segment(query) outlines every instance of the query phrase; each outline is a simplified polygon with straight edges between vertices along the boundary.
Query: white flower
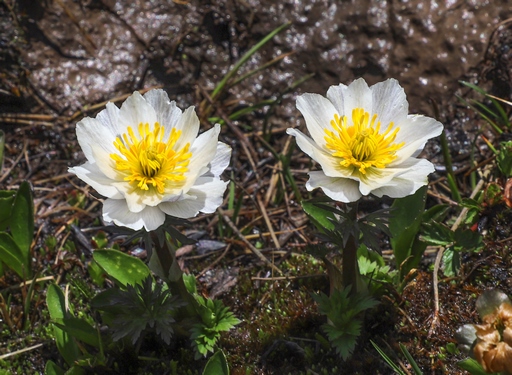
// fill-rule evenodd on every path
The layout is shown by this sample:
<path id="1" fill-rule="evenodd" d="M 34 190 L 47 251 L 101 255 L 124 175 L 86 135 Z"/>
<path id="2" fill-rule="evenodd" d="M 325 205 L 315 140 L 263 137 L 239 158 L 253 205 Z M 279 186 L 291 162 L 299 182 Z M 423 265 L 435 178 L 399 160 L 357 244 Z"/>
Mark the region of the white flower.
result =
<path id="1" fill-rule="evenodd" d="M 77 135 L 78 141 L 87 159 L 86 163 L 69 170 L 107 198 L 103 204 L 103 220 L 136 230 L 143 228 L 149 231 L 154 230 L 164 223 L 166 214 L 180 218 L 195 217 L 199 212 L 213 213 L 221 203 L 227 183 L 218 178 L 230 162 L 231 148 L 218 140 L 220 124 L 198 136 L 199 122 L 193 106 L 182 112 L 163 90 L 151 90 L 143 96 L 136 91 L 118 108 L 111 102 L 94 118 L 85 118 L 77 124 Z"/>
<path id="2" fill-rule="evenodd" d="M 297 107 L 303 115 L 312 140 L 297 129 L 288 129 L 287 133 L 296 137 L 297 144 L 304 152 L 321 165 L 323 171 L 314 171 L 309 173 L 310 178 L 306 185 L 309 191 L 319 187 L 333 200 L 344 202 L 352 202 L 371 193 L 379 197 L 385 195 L 395 198 L 402 197 L 412 194 L 422 186 L 428 183 L 427 175 L 435 170 L 431 162 L 415 158 L 423 148 L 427 140 L 441 134 L 443 128 L 442 124 L 431 118 L 418 115 L 408 115 L 408 104 L 404 91 L 395 79 L 390 79 L 369 87 L 363 79 L 358 79 L 348 86 L 342 85 L 329 87 L 326 98 L 317 94 L 304 94 L 297 98 Z"/>

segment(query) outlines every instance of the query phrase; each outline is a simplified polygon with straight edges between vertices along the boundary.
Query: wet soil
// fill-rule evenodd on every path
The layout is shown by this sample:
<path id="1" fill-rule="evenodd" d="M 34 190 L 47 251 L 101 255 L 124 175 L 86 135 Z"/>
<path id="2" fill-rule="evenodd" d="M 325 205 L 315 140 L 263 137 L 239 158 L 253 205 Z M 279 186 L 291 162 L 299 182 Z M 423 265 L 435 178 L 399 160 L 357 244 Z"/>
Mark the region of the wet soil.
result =
<path id="1" fill-rule="evenodd" d="M 267 231 L 254 198 L 260 196 L 277 231 L 303 227 L 304 217 L 291 192 L 271 184 L 278 162 L 257 134 L 265 127 L 274 134 L 269 145 L 279 152 L 286 144 L 285 128 L 305 125 L 294 105 L 296 96 L 304 92 L 325 93 L 330 85 L 349 82 L 361 75 L 371 84 L 393 76 L 399 80 L 408 95 L 411 112 L 435 115 L 431 101 L 436 102 L 445 125 L 461 188 L 469 196 L 468 168 L 471 147 L 483 123 L 455 98 L 455 92 L 467 98 L 471 93 L 459 85 L 458 79 L 469 79 L 505 99 L 511 99 L 510 60 L 512 35 L 510 24 L 498 25 L 512 15 L 512 5 L 508 0 L 410 1 L 404 0 L 300 1 L 240 0 L 208 1 L 25 0 L 0 3 L 0 128 L 7 132 L 6 159 L 0 178 L 0 189 L 15 188 L 23 178 L 31 181 L 35 188 L 37 224 L 36 257 L 41 270 L 47 267 L 64 281 L 71 269 L 81 274 L 83 256 L 61 246 L 57 254 L 48 253 L 45 239 L 52 234 L 62 244 L 71 236 L 68 225 L 75 223 L 92 235 L 100 205 L 90 196 L 91 191 L 66 174 L 68 167 L 84 161 L 74 136 L 74 125 L 84 114 L 93 115 L 100 108 L 93 105 L 153 86 L 163 87 L 181 108 L 200 104 L 240 57 L 272 30 L 288 21 L 291 25 L 251 57 L 240 73 L 245 73 L 281 56 L 278 62 L 230 88 L 219 100 L 210 116 L 220 116 L 283 95 L 278 106 L 263 108 L 230 124 L 245 131 L 256 156 L 257 172 L 240 146 L 241 139 L 227 126 L 221 138 L 233 146 L 233 164 L 228 173 L 237 183 L 236 197 L 244 203 L 237 226 L 253 234 L 265 251 L 276 250 L 269 236 L 257 235 Z M 288 342 L 297 339 L 315 341 L 322 320 L 306 290 L 321 290 L 322 278 L 311 283 L 277 281 L 270 286 L 249 280 L 251 275 L 270 276 L 237 239 L 219 237 L 217 216 L 206 216 L 194 221 L 212 239 L 229 243 L 230 253 L 214 269 L 235 269 L 236 286 L 219 294 L 245 323 L 223 342 L 235 374 L 244 374 L 248 365 L 254 374 L 300 373 L 307 362 Z M 453 340 L 453 332 L 460 324 L 476 322 L 474 302 L 481 289 L 496 286 L 512 294 L 510 257 L 508 253 L 509 220 L 491 217 L 490 232 L 499 225 L 503 232 L 489 239 L 486 250 L 466 258 L 461 278 L 441 283 L 441 326 L 429 336 L 433 307 L 431 271 L 424 268 L 398 299 L 383 303 L 367 323 L 368 337 L 399 352 L 398 343 L 405 343 L 426 374 L 461 374 L 454 363 L 463 356 L 443 357 L 443 347 Z M 370 345 L 361 344 L 351 362 L 342 364 L 336 357 L 322 352 L 316 343 L 314 358 L 321 364 L 342 374 L 390 373 Z M 312 236 L 311 228 L 299 230 L 300 235 L 280 238 L 285 253 L 274 257 L 301 275 L 324 272 L 303 259 L 289 263 L 290 254 L 302 254 L 301 243 Z M 33 369 L 41 372 L 48 357 L 59 358 L 47 342 L 44 350 L 30 353 Z M 433 141 L 426 150 L 439 167 L 434 180 L 445 178 L 439 144 Z M 302 189 L 308 161 L 296 153 L 293 162 Z M 217 254 L 202 264 L 183 259 L 183 266 L 195 273 L 217 260 Z M 485 145 L 477 142 L 476 162 L 485 160 L 491 155 Z M 438 197 L 446 193 L 441 183 L 431 188 Z M 199 279 L 206 291 L 212 292 L 205 279 Z M 17 281 L 2 279 L 2 288 Z M 311 74 L 315 74 L 297 87 L 295 83 Z M 44 314 L 35 314 L 33 324 L 44 318 Z M 80 210 L 72 208 L 81 199 L 83 203 Z M 433 203 L 447 202 L 433 197 Z M 250 348 L 249 356 L 241 349 Z M 276 194 L 266 197 L 267 190 Z"/>

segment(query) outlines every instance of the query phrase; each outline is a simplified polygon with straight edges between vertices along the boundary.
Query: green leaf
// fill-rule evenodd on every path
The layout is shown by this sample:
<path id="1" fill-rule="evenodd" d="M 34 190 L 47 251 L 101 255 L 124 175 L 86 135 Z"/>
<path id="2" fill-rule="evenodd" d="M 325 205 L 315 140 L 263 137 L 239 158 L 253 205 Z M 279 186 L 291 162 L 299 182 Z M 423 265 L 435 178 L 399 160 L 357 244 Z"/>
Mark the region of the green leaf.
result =
<path id="1" fill-rule="evenodd" d="M 389 229 L 391 233 L 391 243 L 397 266 L 400 270 L 401 280 L 411 269 L 416 266 L 425 248 L 415 241 L 419 231 L 425 206 L 427 186 L 421 188 L 414 194 L 403 198 L 395 199 L 392 208 L 391 216 L 389 220 Z M 412 256 L 415 262 L 408 262 L 408 268 L 403 267 L 407 259 Z"/>
<path id="2" fill-rule="evenodd" d="M 466 250 L 470 250 L 478 248 L 482 245 L 482 236 L 476 231 L 469 230 L 465 230 L 461 228 L 457 228 L 457 229 L 454 233 L 453 237 L 455 242 L 455 246 L 460 246 Z"/>
<path id="3" fill-rule="evenodd" d="M 15 191 L 0 191 L 0 230 L 5 230 L 9 224 L 13 204 L 15 196 Z"/>
<path id="4" fill-rule="evenodd" d="M 21 184 L 14 200 L 12 211 L 10 228 L 12 236 L 22 253 L 26 267 L 27 278 L 31 278 L 31 263 L 30 248 L 34 234 L 34 211 L 32 191 L 28 182 L 24 181 Z"/>
<path id="5" fill-rule="evenodd" d="M 14 240 L 8 233 L 4 232 L 0 232 L 0 258 L 4 264 L 14 271 L 22 278 L 26 280 L 31 278 L 27 276 L 29 273 L 28 267 L 25 263 L 26 259 L 24 258 L 23 253 Z"/>
<path id="6" fill-rule="evenodd" d="M 88 273 L 92 280 L 97 286 L 102 287 L 104 283 L 105 279 L 105 273 L 101 267 L 93 260 L 88 264 L 87 269 Z"/>
<path id="7" fill-rule="evenodd" d="M 220 350 L 213 354 L 212 356 L 208 361 L 203 371 L 203 375 L 229 375 L 229 369 L 226 358 L 222 350 Z"/>
<path id="8" fill-rule="evenodd" d="M 451 231 L 446 225 L 435 222 L 423 225 L 423 232 L 421 236 L 422 240 L 432 245 L 446 246 L 454 242 L 453 236 L 454 232 Z"/>
<path id="9" fill-rule="evenodd" d="M 312 201 L 302 201 L 301 204 L 304 211 L 312 221 L 317 228 L 320 232 L 325 233 L 325 230 L 331 231 L 335 230 L 335 223 L 334 225 L 335 218 L 334 213 L 323 208 L 318 206 L 318 202 Z"/>
<path id="10" fill-rule="evenodd" d="M 56 326 L 53 327 L 56 344 L 59 352 L 69 366 L 72 366 L 75 361 L 79 358 L 80 354 L 79 349 L 76 343 L 73 339 L 67 332 Z M 55 321 L 63 320 L 67 314 L 65 306 L 65 297 L 60 287 L 55 284 L 50 284 L 47 291 L 46 301 L 51 319 Z"/>
<path id="11" fill-rule="evenodd" d="M 475 375 L 492 375 L 484 370 L 480 364 L 474 359 L 470 358 L 466 359 L 458 362 L 457 365 L 461 368 L 469 372 L 470 374 Z"/>
<path id="12" fill-rule="evenodd" d="M 64 375 L 65 373 L 63 369 L 62 369 L 52 361 L 50 360 L 46 363 L 45 368 L 45 375 Z"/>
<path id="13" fill-rule="evenodd" d="M 144 279 L 150 275 L 150 272 L 147 266 L 139 259 L 123 253 L 117 250 L 109 249 L 107 250 L 96 250 L 93 255 L 94 259 L 103 270 L 123 286 L 129 285 L 141 284 Z"/>
<path id="14" fill-rule="evenodd" d="M 451 247 L 445 249 L 442 259 L 443 265 L 442 269 L 446 277 L 453 277 L 457 275 L 460 268 L 460 254 Z"/>
<path id="15" fill-rule="evenodd" d="M 100 343 L 97 331 L 85 320 L 73 317 L 68 317 L 61 320 L 56 320 L 53 324 L 65 331 L 74 338 L 92 346 L 96 347 L 100 347 Z"/>

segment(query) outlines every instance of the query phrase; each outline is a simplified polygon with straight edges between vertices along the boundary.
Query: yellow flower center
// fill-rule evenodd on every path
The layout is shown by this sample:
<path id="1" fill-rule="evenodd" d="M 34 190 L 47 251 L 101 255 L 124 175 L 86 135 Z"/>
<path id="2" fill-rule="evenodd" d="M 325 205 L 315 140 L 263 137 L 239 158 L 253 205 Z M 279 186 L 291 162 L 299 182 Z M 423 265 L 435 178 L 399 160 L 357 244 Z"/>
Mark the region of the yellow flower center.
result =
<path id="1" fill-rule="evenodd" d="M 110 157 L 114 160 L 116 170 L 125 175 L 124 180 L 130 182 L 134 187 L 147 192 L 151 188 L 155 189 L 159 194 L 163 194 L 167 188 L 179 188 L 185 183 L 185 174 L 188 170 L 188 165 L 192 155 L 189 151 L 190 143 L 176 151 L 175 146 L 181 135 L 181 130 L 172 129 L 168 139 L 164 141 L 165 130 L 157 121 L 151 131 L 148 123 L 144 124 L 140 123 L 138 127 L 140 138 L 136 135 L 130 126 L 122 136 L 115 139 L 114 145 L 121 155 L 112 153 Z"/>
<path id="2" fill-rule="evenodd" d="M 395 154 L 404 144 L 403 142 L 398 144 L 393 143 L 399 130 L 398 127 L 393 130 L 393 122 L 389 123 L 386 129 L 383 133 L 380 132 L 381 124 L 377 119 L 376 113 L 370 118 L 370 114 L 361 108 L 357 108 L 352 111 L 352 121 L 350 127 L 347 116 L 340 117 L 337 113 L 334 118 L 330 123 L 334 131 L 325 128 L 326 137 L 324 137 L 328 149 L 332 151 L 333 156 L 341 158 L 340 165 L 347 168 L 352 167 L 358 169 L 361 174 L 366 174 L 366 170 L 371 167 L 380 168 L 384 168 L 396 158 Z"/>

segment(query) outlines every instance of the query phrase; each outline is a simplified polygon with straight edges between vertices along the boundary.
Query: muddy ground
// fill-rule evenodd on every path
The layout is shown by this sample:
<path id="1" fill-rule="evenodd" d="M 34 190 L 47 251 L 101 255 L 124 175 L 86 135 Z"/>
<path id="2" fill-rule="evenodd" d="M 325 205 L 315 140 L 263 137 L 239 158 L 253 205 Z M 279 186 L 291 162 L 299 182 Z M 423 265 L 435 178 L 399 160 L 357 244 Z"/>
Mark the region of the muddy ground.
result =
<path id="1" fill-rule="evenodd" d="M 283 192 L 281 201 L 267 194 L 273 170 L 278 162 L 259 137 L 262 130 L 273 133 L 269 145 L 279 153 L 287 144 L 288 136 L 283 132 L 288 126 L 305 126 L 295 106 L 295 97 L 304 92 L 325 93 L 330 85 L 349 82 L 361 76 L 372 84 L 393 76 L 404 86 L 410 105 L 410 112 L 434 116 L 436 106 L 445 125 L 456 168 L 461 170 L 468 167 L 471 146 L 483 122 L 459 102 L 455 95 L 471 95 L 457 82 L 462 79 L 478 83 L 495 95 L 511 99 L 510 61 L 512 33 L 506 21 L 512 14 L 512 4 L 506 0 L 387 1 L 379 0 L 326 1 L 268 1 L 246 0 L 221 1 L 35 0 L 6 1 L 0 2 L 0 127 L 7 133 L 6 158 L 0 180 L 0 189 L 15 188 L 22 179 L 30 179 L 35 189 L 39 248 L 43 246 L 45 236 L 52 234 L 61 242 L 69 236 L 68 225 L 79 220 L 81 229 L 88 229 L 99 212 L 99 203 L 91 199 L 84 212 L 76 212 L 65 207 L 70 197 L 78 191 L 90 192 L 79 181 L 67 174 L 67 168 L 83 162 L 84 158 L 76 143 L 73 124 L 85 115 L 94 115 L 106 100 L 119 100 L 136 90 L 162 86 L 182 109 L 194 104 L 200 112 L 215 86 L 247 51 L 272 30 L 288 22 L 289 26 L 251 57 L 241 70 L 239 76 L 273 60 L 273 64 L 230 88 L 215 104 L 211 113 L 201 113 L 205 130 L 210 126 L 206 117 L 221 117 L 266 100 L 279 99 L 278 105 L 263 106 L 255 112 L 233 121 L 220 136 L 234 148 L 233 165 L 225 174 L 236 181 L 245 206 L 238 227 L 248 226 L 254 234 L 266 231 L 265 223 L 257 220 L 258 206 L 254 197 L 261 197 L 277 230 L 302 227 L 305 223 L 299 206 Z M 475 317 L 472 303 L 463 302 L 479 290 L 473 286 L 454 288 L 446 283 L 442 295 L 443 310 L 461 315 L 453 322 L 454 315 L 442 315 L 442 328 L 436 337 L 427 336 L 432 312 L 431 273 L 425 271 L 410 285 L 402 298 L 410 302 L 393 317 L 392 324 L 376 321 L 370 337 L 381 334 L 396 347 L 398 341 L 408 344 L 426 373 L 458 373 L 453 361 L 444 362 L 436 356 L 439 346 L 452 341 L 453 328 Z M 260 362 L 273 341 L 258 342 L 257 333 L 248 328 L 232 336 L 226 344 L 234 354 L 237 340 L 246 341 L 255 353 L 248 361 L 259 364 L 253 373 L 298 373 L 299 368 L 276 361 Z M 372 373 L 387 372 L 366 345 L 356 359 L 340 373 L 367 373 L 364 369 L 373 368 Z M 293 309 L 299 328 L 310 330 L 318 326 L 319 318 L 300 294 L 300 286 L 295 285 L 299 300 Z M 223 267 L 233 267 L 234 278 L 242 271 L 251 274 L 257 272 L 239 242 L 233 242 L 234 253 Z M 492 260 L 489 272 L 497 268 L 496 276 L 488 283 L 510 289 L 510 263 Z M 228 238 L 218 238 L 216 216 L 210 216 L 196 221 L 211 239 L 229 242 Z M 226 297 L 238 314 L 248 317 L 257 312 L 251 304 L 232 294 Z M 443 163 L 438 142 L 432 142 L 426 150 L 439 168 L 432 180 L 444 179 Z M 257 168 L 256 174 L 240 145 L 243 141 L 232 127 L 242 130 L 251 145 Z M 308 162 L 296 152 L 293 165 L 302 190 Z M 304 237 L 282 237 L 282 249 L 299 253 Z M 484 143 L 477 142 L 476 162 L 484 161 L 490 154 Z M 59 262 L 46 255 L 45 264 L 60 272 Z M 459 183 L 462 190 L 469 196 L 468 179 L 461 174 Z M 234 373 L 243 373 L 244 362 L 239 358 L 234 360 Z M 39 372 L 45 357 L 37 351 L 34 366 Z M 266 236 L 262 244 L 269 252 L 276 245 Z M 490 252 L 505 255 L 506 241 Z M 443 189 L 434 187 L 434 194 L 443 195 Z M 400 327 L 398 337 L 393 330 L 395 326 Z M 499 239 L 508 238 L 506 230 Z"/>

